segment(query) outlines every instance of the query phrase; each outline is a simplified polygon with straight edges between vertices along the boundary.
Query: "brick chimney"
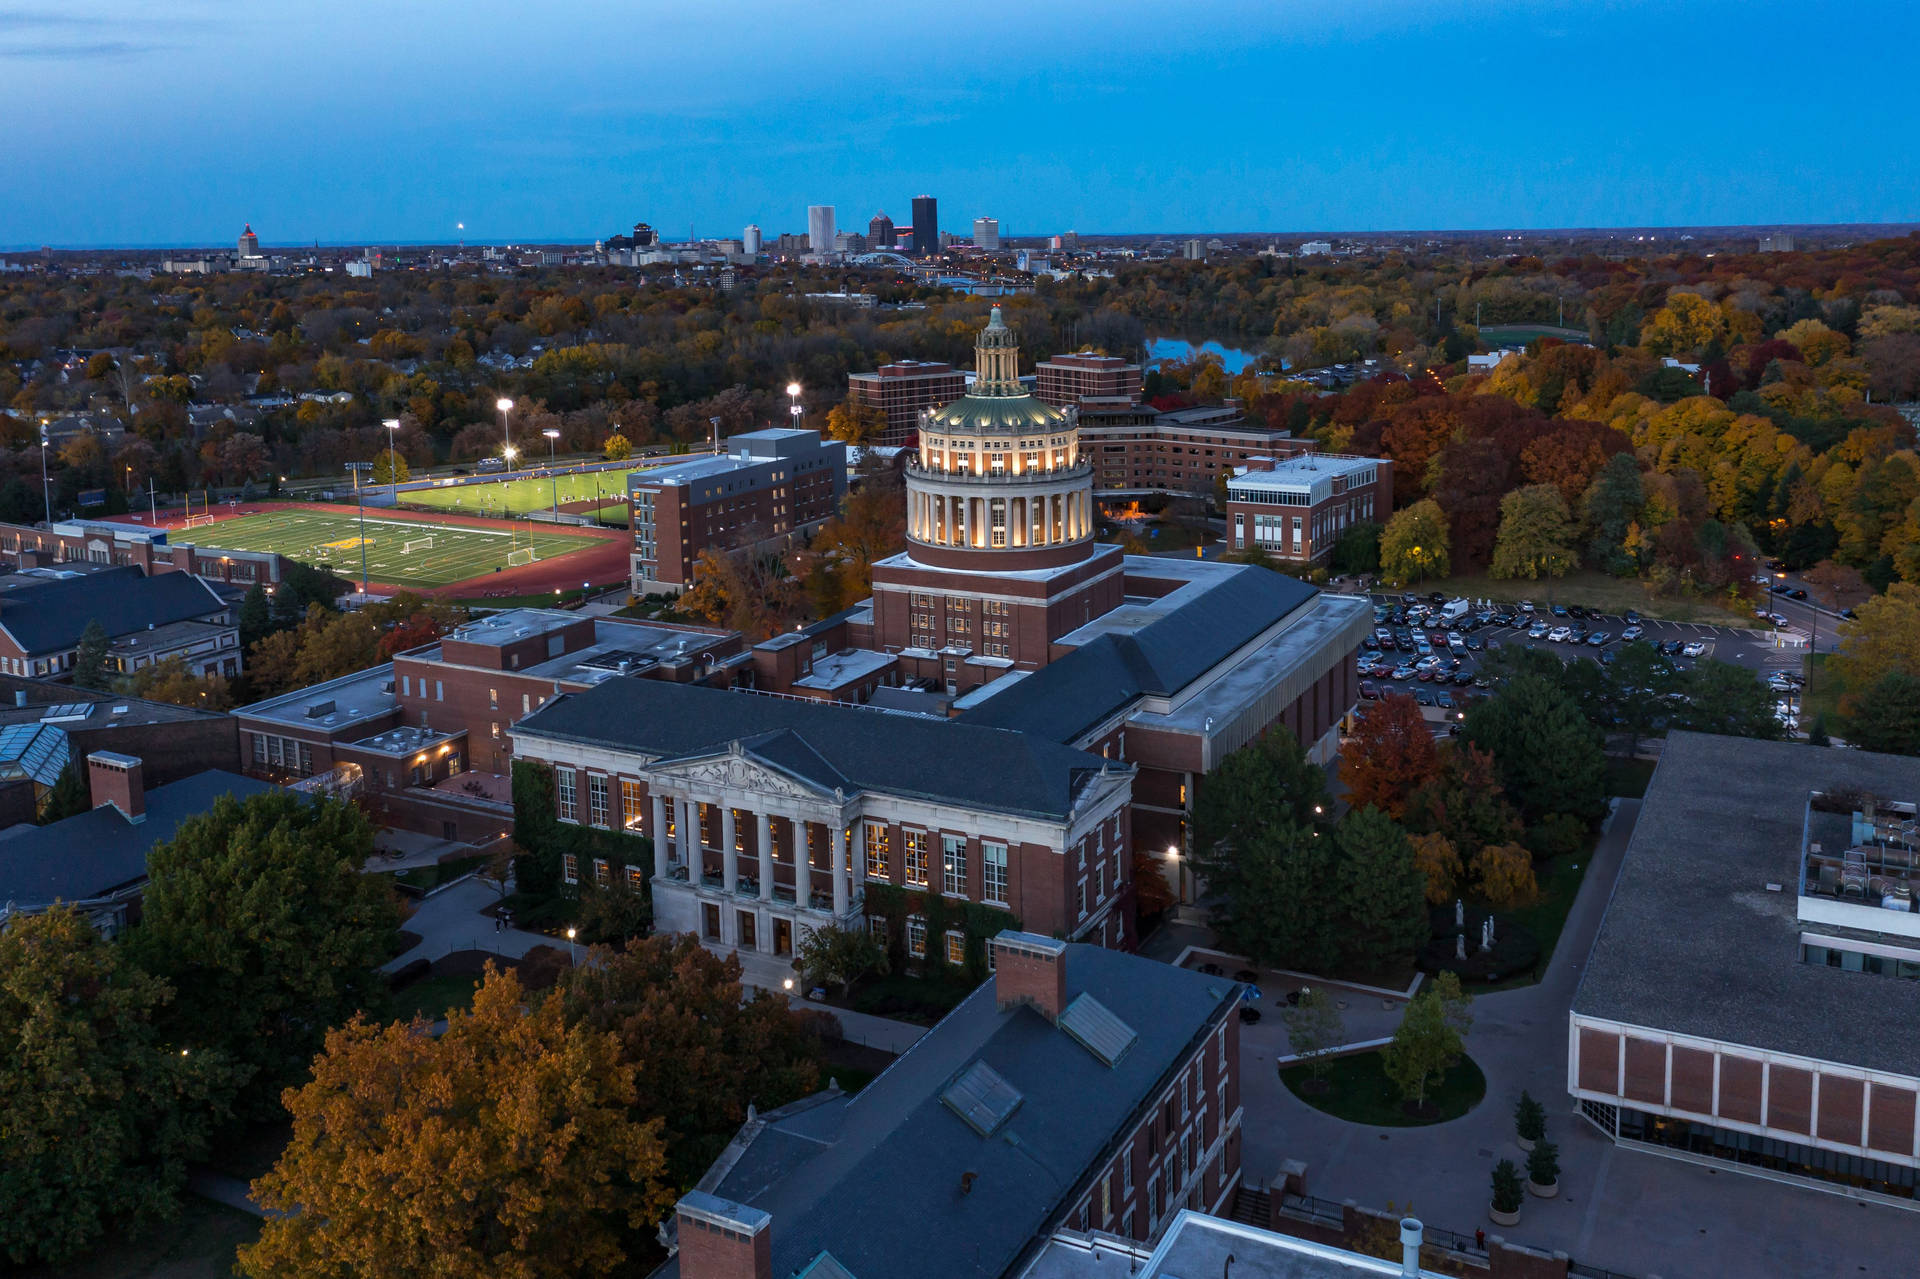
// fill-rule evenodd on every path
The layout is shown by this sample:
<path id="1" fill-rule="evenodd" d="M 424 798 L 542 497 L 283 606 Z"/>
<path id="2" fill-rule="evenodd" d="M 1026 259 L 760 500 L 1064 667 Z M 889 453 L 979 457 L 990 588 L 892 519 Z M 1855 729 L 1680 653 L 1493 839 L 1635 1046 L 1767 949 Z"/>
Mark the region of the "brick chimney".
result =
<path id="1" fill-rule="evenodd" d="M 767 1212 L 696 1190 L 684 1195 L 676 1207 L 678 1254 L 682 1279 L 771 1279 L 771 1217 Z"/>
<path id="2" fill-rule="evenodd" d="M 991 939 L 994 961 L 996 1000 L 1001 1010 L 1022 1004 L 1031 1005 L 1050 1021 L 1056 1023 L 1066 1004 L 1066 943 L 1036 934 L 1008 930 Z"/>
<path id="3" fill-rule="evenodd" d="M 108 751 L 96 751 L 87 756 L 91 807 L 112 805 L 131 823 L 142 823 L 146 817 L 142 761 L 139 757 Z"/>

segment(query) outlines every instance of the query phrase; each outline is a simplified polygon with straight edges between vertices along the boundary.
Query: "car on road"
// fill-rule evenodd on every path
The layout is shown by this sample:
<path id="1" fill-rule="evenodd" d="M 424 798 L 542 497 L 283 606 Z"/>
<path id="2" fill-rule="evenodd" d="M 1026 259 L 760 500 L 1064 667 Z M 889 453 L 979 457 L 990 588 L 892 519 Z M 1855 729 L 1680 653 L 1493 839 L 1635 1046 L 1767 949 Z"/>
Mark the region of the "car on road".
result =
<path id="1" fill-rule="evenodd" d="M 1629 624 L 1621 633 L 1621 640 L 1626 641 L 1633 641 L 1641 638 L 1644 633 L 1643 628 L 1636 624 Z"/>
<path id="2" fill-rule="evenodd" d="M 1557 626 L 1547 633 L 1546 637 L 1550 642 L 1559 643 L 1567 642 L 1571 634 L 1570 628 L 1563 626 Z"/>
<path id="3" fill-rule="evenodd" d="M 1707 647 L 1704 642 L 1696 640 L 1686 643 L 1682 651 L 1684 656 L 1690 658 L 1697 658 L 1705 654 Z"/>
<path id="4" fill-rule="evenodd" d="M 1610 632 L 1602 630 L 1596 630 L 1586 636 L 1585 643 L 1590 646 L 1597 647 L 1605 646 L 1611 638 Z"/>
<path id="5" fill-rule="evenodd" d="M 1790 625 L 1789 620 L 1783 615 L 1776 613 L 1769 613 L 1766 617 L 1776 629 L 1787 629 Z"/>

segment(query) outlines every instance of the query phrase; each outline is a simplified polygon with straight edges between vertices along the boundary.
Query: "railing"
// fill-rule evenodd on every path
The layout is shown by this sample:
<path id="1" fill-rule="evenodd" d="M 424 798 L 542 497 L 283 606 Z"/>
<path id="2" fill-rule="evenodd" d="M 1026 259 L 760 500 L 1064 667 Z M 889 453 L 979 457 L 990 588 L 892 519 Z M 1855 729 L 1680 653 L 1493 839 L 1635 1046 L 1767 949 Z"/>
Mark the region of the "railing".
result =
<path id="1" fill-rule="evenodd" d="M 907 477 L 930 483 L 950 483 L 1004 486 L 1011 483 L 1034 484 L 1082 478 L 1092 474 L 1092 461 L 1082 460 L 1064 467 L 1016 471 L 1008 470 L 983 472 L 942 470 L 910 465 L 906 468 Z"/>
<path id="2" fill-rule="evenodd" d="M 1623 1273 L 1570 1261 L 1567 1272 L 1571 1279 L 1622 1279 L 1636 1279 L 1636 1277 Z"/>
<path id="3" fill-rule="evenodd" d="M 1326 1224 L 1341 1226 L 1345 1221 L 1344 1206 L 1340 1203 L 1311 1196 L 1287 1193 L 1282 1196 L 1281 1209 Z"/>

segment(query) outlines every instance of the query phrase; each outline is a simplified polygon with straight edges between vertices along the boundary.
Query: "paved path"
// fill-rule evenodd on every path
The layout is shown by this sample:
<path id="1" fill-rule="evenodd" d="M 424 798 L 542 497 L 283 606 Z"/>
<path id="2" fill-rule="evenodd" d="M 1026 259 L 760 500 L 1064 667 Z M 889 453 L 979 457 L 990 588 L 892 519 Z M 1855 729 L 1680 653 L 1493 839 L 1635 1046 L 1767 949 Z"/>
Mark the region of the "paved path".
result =
<path id="1" fill-rule="evenodd" d="M 481 912 L 501 899 L 494 888 L 476 878 L 469 878 L 424 901 L 402 927 L 423 938 L 415 947 L 383 965 L 383 970 L 391 972 L 417 959 L 437 960 L 456 951 L 485 950 L 504 957 L 519 958 L 538 945 L 565 947 L 567 943 L 539 933 L 512 929 L 496 931 L 494 918 Z"/>
<path id="2" fill-rule="evenodd" d="M 1759 1276 L 1910 1274 L 1912 1245 L 1920 1236 L 1919 1215 L 1614 1146 L 1574 1112 L 1566 1090 L 1568 1012 L 1639 811 L 1639 800 L 1622 800 L 1601 840 L 1552 959 L 1540 984 L 1476 998 L 1467 1048 L 1488 1077 L 1487 1099 L 1459 1120 L 1423 1128 L 1385 1129 L 1344 1123 L 1304 1105 L 1278 1081 L 1275 1058 L 1287 1052 L 1284 1027 L 1272 1017 L 1243 1031 L 1244 1162 L 1248 1178 L 1267 1183 L 1285 1157 L 1307 1161 L 1309 1194 L 1413 1213 L 1436 1225 L 1467 1234 L 1480 1227 L 1526 1245 L 1565 1251 L 1575 1260 L 1637 1276 L 1755 1279 Z M 1524 1087 L 1549 1109 L 1549 1136 L 1560 1144 L 1562 1194 L 1554 1200 L 1527 1199 L 1520 1227 L 1502 1230 L 1487 1221 L 1488 1175 L 1498 1158 L 1525 1159 L 1512 1139 L 1512 1108 Z"/>
<path id="3" fill-rule="evenodd" d="M 739 961 L 742 969 L 742 984 L 760 989 L 785 993 L 798 1005 L 831 1013 L 838 1019 L 847 1040 L 895 1054 L 903 1052 L 926 1033 L 926 1027 L 845 1009 L 805 998 L 799 990 L 800 982 L 789 961 L 783 958 L 708 944 L 709 948 L 724 956 L 732 953 Z M 789 979 L 795 984 L 791 987 L 786 986 Z"/>

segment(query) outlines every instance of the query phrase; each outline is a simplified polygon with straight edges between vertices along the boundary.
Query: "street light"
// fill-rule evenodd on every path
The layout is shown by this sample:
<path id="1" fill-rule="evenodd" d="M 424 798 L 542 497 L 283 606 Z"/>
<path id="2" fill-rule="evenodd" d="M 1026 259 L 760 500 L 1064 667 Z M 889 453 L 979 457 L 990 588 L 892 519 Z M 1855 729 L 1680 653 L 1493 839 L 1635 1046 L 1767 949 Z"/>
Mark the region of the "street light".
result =
<path id="1" fill-rule="evenodd" d="M 389 433 L 389 467 L 390 483 L 394 496 L 394 503 L 397 508 L 397 487 L 398 481 L 395 447 L 396 434 L 401 425 L 400 418 L 384 419 L 384 425 Z"/>
<path id="2" fill-rule="evenodd" d="M 503 438 L 507 451 L 507 457 L 511 457 L 511 442 L 508 416 L 514 405 L 514 401 L 506 397 L 502 397 L 496 400 L 496 407 L 501 414 L 503 427 Z"/>
<path id="3" fill-rule="evenodd" d="M 788 383 L 786 390 L 790 398 L 790 415 L 792 419 L 793 426 L 797 429 L 800 425 L 803 412 L 799 399 L 802 389 L 801 385 L 797 381 Z"/>
<path id="4" fill-rule="evenodd" d="M 367 545 L 364 518 L 364 507 L 360 477 L 361 470 L 371 471 L 373 464 L 365 462 L 347 462 L 347 469 L 354 475 L 354 488 L 358 512 L 360 548 L 362 561 L 362 597 L 363 603 L 368 594 L 368 578 Z"/>
<path id="5" fill-rule="evenodd" d="M 559 430 L 552 428 L 543 429 L 543 435 L 549 440 L 550 452 L 550 476 L 553 498 L 553 509 L 557 518 L 558 513 L 556 460 L 555 455 L 556 444 L 560 434 Z"/>
<path id="6" fill-rule="evenodd" d="M 50 488 L 47 469 L 47 451 L 50 443 L 48 419 L 42 417 L 41 422 L 41 436 L 40 440 L 43 481 L 43 495 L 45 502 L 45 521 L 49 526 L 51 522 Z"/>
<path id="7" fill-rule="evenodd" d="M 575 945 L 576 931 L 575 927 L 569 927 L 566 932 L 570 951 L 570 965 L 577 967 L 577 949 Z"/>

